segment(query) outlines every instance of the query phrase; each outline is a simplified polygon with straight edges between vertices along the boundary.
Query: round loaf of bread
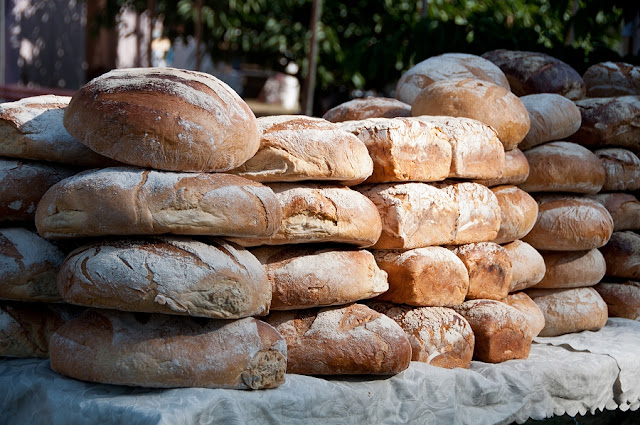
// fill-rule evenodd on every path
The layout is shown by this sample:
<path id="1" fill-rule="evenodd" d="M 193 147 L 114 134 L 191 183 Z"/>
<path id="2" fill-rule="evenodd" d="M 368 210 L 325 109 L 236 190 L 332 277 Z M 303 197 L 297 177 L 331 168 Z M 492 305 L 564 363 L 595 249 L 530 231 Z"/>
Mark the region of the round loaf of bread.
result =
<path id="1" fill-rule="evenodd" d="M 545 320 L 545 326 L 538 336 L 549 337 L 588 330 L 595 331 L 601 329 L 606 324 L 608 317 L 608 312 L 606 304 L 596 290 L 590 287 L 567 289 L 530 289 L 526 291 L 543 313 Z"/>
<path id="2" fill-rule="evenodd" d="M 36 212 L 36 225 L 40 234 L 48 238 L 70 238 L 83 236 L 161 234 L 165 233 L 207 235 L 246 236 L 269 236 L 277 230 L 281 222 L 281 209 L 278 201 L 270 188 L 237 176 L 222 174 L 196 173 L 174 173 L 123 167 L 87 171 L 62 181 L 50 189 L 43 197 Z"/>
<path id="3" fill-rule="evenodd" d="M 65 255 L 60 249 L 31 231 L 24 228 L 0 228 L 0 299 L 7 299 L 21 301 L 60 302 L 62 298 L 56 286 L 56 277 Z"/>
<path id="4" fill-rule="evenodd" d="M 470 325 L 475 335 L 474 359 L 490 363 L 498 363 L 513 359 L 527 359 L 530 351 L 532 339 L 532 332 L 527 317 L 514 307 L 495 300 L 478 299 L 466 301 L 461 305 L 454 307 L 454 310 L 464 317 Z"/>
<path id="5" fill-rule="evenodd" d="M 587 96 L 596 98 L 599 97 L 611 97 L 629 95 L 640 95 L 640 66 L 630 64 L 621 62 L 612 62 L 608 61 L 590 66 L 583 75 L 583 79 L 586 85 L 587 91 Z"/>
<path id="6" fill-rule="evenodd" d="M 271 287 L 261 263 L 246 250 L 221 240 L 209 240 L 205 243 L 185 238 L 171 237 L 145 239 L 106 240 L 94 242 L 73 251 L 65 260 L 60 269 L 57 280 L 58 288 L 66 302 L 79 305 L 127 311 L 186 315 L 211 318 L 232 319 L 268 314 L 271 301 Z"/>
<path id="7" fill-rule="evenodd" d="M 539 209 L 537 221 L 529 233 L 522 239 L 538 250 L 569 251 L 588 250 L 606 245 L 613 231 L 613 221 L 607 210 L 599 203 L 590 199 L 578 196 L 547 194 L 535 196 Z"/>
<path id="8" fill-rule="evenodd" d="M 620 317 L 635 320 L 640 320 L 640 282 L 633 281 L 629 281 L 613 283 L 609 283 L 604 281 L 593 287 L 600 295 L 607 304 L 609 317 Z"/>
<path id="9" fill-rule="evenodd" d="M 353 302 L 374 297 L 388 290 L 387 274 L 379 268 L 373 255 L 369 251 L 350 248 L 311 245 L 305 246 L 259 247 L 251 251 L 263 265 L 272 289 L 271 310 L 288 310 L 347 304 Z"/>
<path id="10" fill-rule="evenodd" d="M 79 170 L 55 164 L 31 161 L 25 161 L 0 158 L 0 223 L 6 224 L 17 223 L 33 224 L 37 205 L 47 190 L 61 180 L 76 174 Z"/>
<path id="11" fill-rule="evenodd" d="M 543 313 L 534 301 L 524 292 L 519 292 L 510 294 L 505 298 L 504 303 L 505 303 L 516 309 L 526 317 L 531 331 L 532 338 L 535 338 L 541 332 L 545 325 L 545 319 Z"/>
<path id="12" fill-rule="evenodd" d="M 596 155 L 586 148 L 574 143 L 558 141 L 543 144 L 527 150 L 524 153 L 530 165 L 530 172 L 526 181 L 518 186 L 526 192 L 565 192 L 589 194 L 599 193 L 605 183 L 605 170 L 601 161 Z"/>
<path id="13" fill-rule="evenodd" d="M 527 159 L 523 152 L 518 148 L 505 152 L 505 165 L 500 174 L 500 176 L 492 179 L 474 179 L 473 182 L 481 184 L 490 187 L 502 185 L 517 185 L 523 183 L 528 177 L 530 170 L 529 164 Z"/>
<path id="14" fill-rule="evenodd" d="M 428 115 L 437 116 L 465 117 L 477 120 L 490 126 L 495 129 L 506 151 L 517 147 L 530 130 L 530 121 L 528 112 L 520 100 L 506 88 L 493 83 L 473 78 L 464 79 L 436 81 L 424 89 L 416 98 L 412 104 L 412 116 Z"/>
<path id="15" fill-rule="evenodd" d="M 605 207 L 612 217 L 614 225 L 614 231 L 627 230 L 633 230 L 640 229 L 640 202 L 634 195 L 625 193 L 603 193 L 590 196 L 590 198 L 595 200 L 600 203 Z"/>
<path id="16" fill-rule="evenodd" d="M 287 359 L 287 349 L 285 341 L 277 331 L 267 324 L 254 318 L 235 320 L 198 319 L 158 314 L 134 313 L 106 310 L 90 309 L 81 316 L 66 323 L 58 329 L 51 339 L 50 346 L 51 368 L 58 373 L 80 380 L 120 385 L 160 388 L 188 387 L 244 389 L 276 388 L 284 382 Z"/>
<path id="17" fill-rule="evenodd" d="M 373 174 L 365 181 L 369 183 L 416 181 L 430 182 L 444 180 L 448 176 L 451 165 L 452 149 L 447 135 L 434 124 L 415 120 L 405 119 L 374 118 L 360 121 L 349 121 L 341 124 L 341 128 L 356 135 L 366 145 L 373 162 Z"/>
<path id="18" fill-rule="evenodd" d="M 348 186 L 361 183 L 373 173 L 373 163 L 363 142 L 351 133 L 340 129 L 340 126 L 323 119 L 304 116 L 282 115 L 278 116 L 261 117 L 257 120 L 261 133 L 260 147 L 256 155 L 232 172 L 252 180 L 263 182 L 288 182 L 310 180 L 323 180 L 336 181 Z"/>
<path id="19" fill-rule="evenodd" d="M 544 259 L 546 270 L 544 276 L 534 288 L 568 288 L 592 286 L 596 284 L 604 277 L 606 270 L 606 264 L 603 256 L 598 249 L 594 249 L 586 251 L 542 251 L 541 254 Z"/>
<path id="20" fill-rule="evenodd" d="M 640 280 L 640 235 L 630 231 L 622 231 L 620 232 L 614 232 L 607 244 L 600 249 L 606 263 L 606 275 L 618 277 L 627 279 Z"/>
<path id="21" fill-rule="evenodd" d="M 468 369 L 473 355 L 475 338 L 471 327 L 464 317 L 449 308 L 437 307 L 420 307 L 416 308 L 392 303 L 374 302 L 367 303 L 369 307 L 391 318 L 402 327 L 411 344 L 412 350 L 412 361 L 418 361 L 438 367 L 451 369 L 456 368 L 464 368 Z"/>
<path id="22" fill-rule="evenodd" d="M 113 70 L 94 79 L 81 88 L 73 97 L 64 114 L 64 125 L 71 135 L 96 152 L 113 159 L 136 166 L 175 171 L 217 172 L 226 171 L 239 166 L 254 155 L 258 149 L 260 142 L 255 116 L 244 101 L 225 83 L 209 74 L 170 68 L 136 68 Z"/>
<path id="23" fill-rule="evenodd" d="M 388 274 L 389 290 L 378 297 L 378 300 L 389 301 L 399 304 L 406 304 L 414 306 L 451 306 L 461 304 L 464 300 L 469 288 L 469 275 L 464 263 L 451 251 L 442 247 L 423 247 L 404 251 L 396 250 L 375 250 L 373 253 L 378 266 Z"/>
<path id="24" fill-rule="evenodd" d="M 528 133 L 524 139 L 519 145 L 520 149 L 528 149 L 543 143 L 551 141 L 555 141 L 564 139 L 575 133 L 580 128 L 581 122 L 581 116 L 580 111 L 573 101 L 563 96 L 553 93 L 540 93 L 519 97 L 530 115 L 531 127 Z"/>
<path id="25" fill-rule="evenodd" d="M 497 235 L 493 242 L 501 244 L 514 241 L 522 238 L 529 233 L 535 224 L 538 214 L 538 204 L 529 194 L 515 186 L 509 185 L 504 185 L 491 188 L 498 201 L 501 212 L 500 216 L 501 220 L 499 230 Z"/>
<path id="26" fill-rule="evenodd" d="M 305 375 L 353 375 L 357 374 L 386 375 L 397 374 L 409 367 L 412 355 L 411 346 L 402 328 L 390 318 L 363 305 L 351 304 L 346 306 L 292 311 L 274 312 L 265 319 L 282 334 L 287 344 L 287 372 Z"/>
<path id="27" fill-rule="evenodd" d="M 512 279 L 509 292 L 518 291 L 527 288 L 536 284 L 544 277 L 546 268 L 544 260 L 542 256 L 537 250 L 527 243 L 519 240 L 503 245 L 503 247 L 507 252 L 511 260 L 512 266 Z"/>
<path id="28" fill-rule="evenodd" d="M 15 158 L 50 161 L 88 167 L 99 167 L 114 166 L 116 162 L 93 151 L 72 137 L 63 126 L 63 116 L 66 108 L 71 98 L 65 96 L 46 95 L 24 98 L 14 102 L 0 103 L 0 156 Z"/>
<path id="29" fill-rule="evenodd" d="M 378 97 L 367 97 L 350 100 L 330 109 L 324 114 L 322 118 L 333 123 L 355 120 L 362 120 L 372 118 L 385 118 L 408 117 L 411 115 L 411 105 L 392 98 Z"/>
<path id="30" fill-rule="evenodd" d="M 512 263 L 508 252 L 501 246 L 497 244 L 489 242 L 483 242 L 464 245 L 458 247 L 450 248 L 462 261 L 467 269 L 469 277 L 469 288 L 466 297 L 468 299 L 482 299 L 503 300 L 507 295 L 511 287 L 512 275 Z"/>
<path id="31" fill-rule="evenodd" d="M 586 92 L 585 84 L 578 72 L 567 64 L 549 55 L 537 52 L 521 51 L 499 49 L 484 53 L 482 57 L 492 62 L 502 70 L 508 79 L 512 92 L 518 96 L 540 93 L 556 93 L 572 100 L 582 99 Z"/>
<path id="32" fill-rule="evenodd" d="M 504 74 L 496 65 L 481 57 L 464 53 L 447 53 L 431 57 L 417 64 L 402 75 L 396 86 L 396 97 L 401 101 L 411 105 L 420 92 L 429 85 L 436 81 L 458 78 L 475 78 L 495 83 L 509 90 L 509 84 Z"/>
<path id="33" fill-rule="evenodd" d="M 595 150 L 595 154 L 600 159 L 605 171 L 605 178 L 602 191 L 631 191 L 640 189 L 640 158 L 635 154 L 629 150 L 617 148 Z"/>

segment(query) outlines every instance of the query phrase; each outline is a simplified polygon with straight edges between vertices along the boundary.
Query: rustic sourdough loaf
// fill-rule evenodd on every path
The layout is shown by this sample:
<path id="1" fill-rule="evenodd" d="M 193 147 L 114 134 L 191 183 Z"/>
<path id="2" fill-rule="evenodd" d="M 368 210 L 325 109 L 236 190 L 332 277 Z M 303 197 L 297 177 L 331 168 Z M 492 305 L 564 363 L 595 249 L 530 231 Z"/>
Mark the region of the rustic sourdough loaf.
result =
<path id="1" fill-rule="evenodd" d="M 500 215 L 501 219 L 499 230 L 497 235 L 493 242 L 501 244 L 514 241 L 522 238 L 529 233 L 535 224 L 538 214 L 538 206 L 536 201 L 529 194 L 515 186 L 509 185 L 504 185 L 491 188 L 498 201 L 501 213 Z"/>
<path id="2" fill-rule="evenodd" d="M 370 118 L 386 118 L 407 117 L 411 115 L 411 105 L 392 98 L 376 97 L 367 97 L 350 100 L 330 109 L 324 114 L 322 118 L 333 123 L 355 120 L 362 120 Z"/>
<path id="3" fill-rule="evenodd" d="M 587 90 L 587 96 L 595 98 L 600 97 L 611 97 L 629 95 L 640 95 L 640 66 L 630 64 L 621 62 L 612 62 L 611 61 L 591 65 L 585 72 L 583 77 Z"/>
<path id="4" fill-rule="evenodd" d="M 505 303 L 516 309 L 524 315 L 528 322 L 532 338 L 535 338 L 541 332 L 545 325 L 545 319 L 543 313 L 534 301 L 524 292 L 515 292 L 517 293 L 510 294 L 505 298 L 504 303 Z"/>
<path id="5" fill-rule="evenodd" d="M 512 263 L 509 253 L 501 246 L 497 244 L 489 242 L 483 242 L 481 243 L 474 243 L 450 248 L 462 261 L 466 267 L 469 275 L 469 289 L 466 296 L 467 299 L 484 299 L 503 300 L 507 295 L 511 287 L 512 275 Z"/>
<path id="6" fill-rule="evenodd" d="M 602 193 L 590 196 L 590 198 L 600 203 L 605 207 L 612 217 L 614 224 L 614 231 L 627 230 L 633 230 L 640 229 L 640 202 L 634 195 L 626 193 Z"/>
<path id="7" fill-rule="evenodd" d="M 517 240 L 502 246 L 508 254 L 512 264 L 512 278 L 509 292 L 518 291 L 534 285 L 538 283 L 544 277 L 546 268 L 544 260 L 542 256 L 537 250 L 527 243 L 520 240 Z"/>
<path id="8" fill-rule="evenodd" d="M 629 231 L 622 231 L 618 232 L 614 232 L 607 244 L 600 249 L 606 264 L 606 275 L 635 280 L 640 280 L 640 234 Z"/>
<path id="9" fill-rule="evenodd" d="M 580 128 L 581 122 L 581 116 L 580 111 L 573 101 L 561 95 L 552 93 L 540 93 L 519 97 L 530 115 L 531 127 L 528 133 L 524 139 L 519 145 L 520 149 L 528 149 L 546 142 L 562 140 L 576 132 Z"/>
<path id="10" fill-rule="evenodd" d="M 546 270 L 544 276 L 534 288 L 568 288 L 592 286 L 598 283 L 605 276 L 606 266 L 605 259 L 598 249 L 595 248 L 587 251 L 541 251 Z"/>
<path id="11" fill-rule="evenodd" d="M 595 154 L 600 159 L 605 171 L 605 176 L 604 183 L 602 187 L 602 191 L 631 191 L 640 189 L 640 158 L 635 154 L 629 150 L 618 148 L 596 149 Z"/>
<path id="12" fill-rule="evenodd" d="M 601 296 L 607 305 L 608 309 L 608 313 L 610 317 L 621 317 L 633 320 L 640 320 L 640 282 L 634 281 L 613 282 L 603 281 L 593 287 Z"/>
<path id="13" fill-rule="evenodd" d="M 505 165 L 498 177 L 490 179 L 474 179 L 473 182 L 482 184 L 488 187 L 492 187 L 502 185 L 517 185 L 524 182 L 528 177 L 530 170 L 529 164 L 527 159 L 523 152 L 518 148 L 505 152 Z"/>

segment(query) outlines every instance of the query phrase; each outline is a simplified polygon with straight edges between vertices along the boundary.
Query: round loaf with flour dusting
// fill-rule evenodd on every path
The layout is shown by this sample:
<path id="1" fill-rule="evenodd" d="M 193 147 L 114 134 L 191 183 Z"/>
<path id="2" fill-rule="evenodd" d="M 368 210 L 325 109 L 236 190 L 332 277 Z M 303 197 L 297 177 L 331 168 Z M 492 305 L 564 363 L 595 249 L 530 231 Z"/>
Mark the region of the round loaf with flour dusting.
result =
<path id="1" fill-rule="evenodd" d="M 392 98 L 376 97 L 366 97 L 348 101 L 334 107 L 325 113 L 322 118 L 334 123 L 355 120 L 362 120 L 370 118 L 385 118 L 410 117 L 411 105 Z"/>

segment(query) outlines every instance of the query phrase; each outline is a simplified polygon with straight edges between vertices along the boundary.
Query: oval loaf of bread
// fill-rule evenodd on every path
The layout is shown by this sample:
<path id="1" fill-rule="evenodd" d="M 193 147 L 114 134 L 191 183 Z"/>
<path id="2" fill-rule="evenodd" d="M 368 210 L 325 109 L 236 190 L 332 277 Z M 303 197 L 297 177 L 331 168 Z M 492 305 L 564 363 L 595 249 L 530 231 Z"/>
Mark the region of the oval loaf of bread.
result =
<path id="1" fill-rule="evenodd" d="M 411 105 L 392 98 L 376 97 L 366 97 L 351 100 L 336 106 L 330 109 L 324 114 L 322 118 L 333 123 L 355 120 L 362 120 L 370 118 L 386 118 L 407 117 L 411 115 Z"/>

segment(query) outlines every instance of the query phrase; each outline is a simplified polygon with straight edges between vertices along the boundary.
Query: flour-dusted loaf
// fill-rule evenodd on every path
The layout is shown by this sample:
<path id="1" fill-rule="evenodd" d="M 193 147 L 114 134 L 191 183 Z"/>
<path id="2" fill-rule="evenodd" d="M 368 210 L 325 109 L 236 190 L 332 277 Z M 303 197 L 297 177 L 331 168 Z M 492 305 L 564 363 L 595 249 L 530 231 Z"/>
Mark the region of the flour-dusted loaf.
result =
<path id="1" fill-rule="evenodd" d="M 434 124 L 410 119 L 373 118 L 359 121 L 349 121 L 341 124 L 341 128 L 354 134 L 366 145 L 373 162 L 373 173 L 365 183 L 414 181 L 432 182 L 447 179 L 451 165 L 452 150 L 448 135 Z"/>
<path id="2" fill-rule="evenodd" d="M 59 181 L 77 173 L 76 169 L 61 165 L 36 161 L 28 161 L 0 158 L 0 222 L 5 225 L 15 223 L 33 224 L 37 205 L 47 190 Z"/>
<path id="3" fill-rule="evenodd" d="M 326 180 L 339 182 L 346 185 L 360 184 L 373 173 L 373 164 L 366 147 L 355 135 L 341 129 L 339 125 L 323 119 L 304 116 L 283 115 L 279 116 L 260 117 L 257 121 L 261 132 L 260 147 L 256 155 L 232 172 L 241 176 L 260 182 L 286 182 L 310 180 Z"/>
<path id="4" fill-rule="evenodd" d="M 535 338 L 545 326 L 545 319 L 543 313 L 534 301 L 524 292 L 517 292 L 508 295 L 503 302 L 516 309 L 526 317 L 531 331 L 532 338 Z"/>
<path id="5" fill-rule="evenodd" d="M 345 243 L 364 247 L 373 245 L 379 238 L 382 230 L 382 224 L 376 205 L 361 193 L 344 186 L 301 182 L 302 183 L 271 183 L 267 184 L 274 192 L 281 206 L 282 212 L 282 222 L 276 233 L 268 237 L 258 238 L 234 238 L 233 241 L 244 246 L 273 245 L 324 242 L 332 242 Z"/>
<path id="6" fill-rule="evenodd" d="M 607 244 L 600 249 L 606 263 L 606 275 L 635 280 L 640 280 L 640 234 L 629 231 L 621 231 L 619 232 L 614 232 Z"/>
<path id="7" fill-rule="evenodd" d="M 390 318 L 363 305 L 351 304 L 347 306 L 277 312 L 271 313 L 266 320 L 282 334 L 287 343 L 287 372 L 305 375 L 339 375 L 350 374 L 393 375 L 405 370 L 410 364 L 412 353 L 411 345 L 402 328 Z"/>
<path id="8" fill-rule="evenodd" d="M 88 148 L 70 135 L 63 125 L 63 116 L 66 108 L 71 98 L 66 96 L 45 95 L 41 96 L 29 97 L 13 102 L 0 103 L 0 156 L 13 158 L 49 161 L 87 167 L 102 167 L 115 165 L 115 161 L 100 155 Z"/>
<path id="9" fill-rule="evenodd" d="M 85 309 L 65 304 L 17 302 L 0 301 L 0 357 L 33 358 L 49 358 L 49 345 L 50 339 L 54 332 L 67 321 L 80 315 Z"/>
<path id="10" fill-rule="evenodd" d="M 449 306 L 461 304 L 464 300 L 469 288 L 469 275 L 464 263 L 451 251 L 442 247 L 423 247 L 404 251 L 396 250 L 373 250 L 378 266 L 388 274 L 389 290 L 381 295 L 376 299 L 415 306 Z"/>
<path id="11" fill-rule="evenodd" d="M 484 299 L 466 301 L 462 305 L 454 307 L 454 310 L 464 317 L 469 323 L 475 335 L 474 359 L 490 363 L 498 363 L 513 359 L 526 359 L 530 351 L 532 339 L 532 332 L 527 317 L 515 308 L 502 302 Z"/>
<path id="12" fill-rule="evenodd" d="M 424 89 L 416 98 L 412 104 L 412 116 L 428 115 L 439 116 L 465 117 L 477 120 L 490 126 L 495 129 L 506 151 L 517 147 L 530 130 L 530 119 L 527 110 L 519 98 L 512 93 L 508 89 L 493 83 L 473 78 L 466 79 L 436 81 Z"/>
<path id="13" fill-rule="evenodd" d="M 635 230 L 640 229 L 640 202 L 634 195 L 626 193 L 602 193 L 590 196 L 590 198 L 595 200 L 602 204 L 611 215 L 614 223 L 614 231 L 627 230 Z"/>
<path id="14" fill-rule="evenodd" d="M 497 244 L 489 242 L 479 242 L 450 248 L 462 261 L 468 270 L 469 278 L 469 289 L 466 296 L 467 299 L 484 299 L 503 300 L 507 295 L 511 287 L 512 275 L 512 262 L 509 253 L 501 246 Z"/>
<path id="15" fill-rule="evenodd" d="M 128 239 L 96 241 L 75 250 L 66 258 L 60 269 L 57 280 L 58 288 L 66 302 L 85 306 L 137 312 L 174 314 L 223 319 L 233 319 L 267 314 L 271 301 L 271 287 L 261 263 L 248 251 L 222 240 L 209 239 L 206 243 L 182 237 L 154 237 L 145 239 Z"/>
<path id="16" fill-rule="evenodd" d="M 576 132 L 580 128 L 581 122 L 581 115 L 580 111 L 573 101 L 561 95 L 552 93 L 540 93 L 519 97 L 529 113 L 531 123 L 531 127 L 528 133 L 524 139 L 519 145 L 520 149 L 527 149 L 546 142 L 562 140 Z"/>
<path id="17" fill-rule="evenodd" d="M 621 62 L 612 62 L 608 61 L 592 65 L 587 69 L 583 75 L 583 79 L 586 85 L 587 91 L 587 96 L 596 98 L 599 97 L 611 97 L 629 95 L 640 95 L 640 66 Z"/>
<path id="18" fill-rule="evenodd" d="M 594 154 L 600 159 L 605 171 L 605 180 L 602 189 L 604 191 L 631 191 L 640 189 L 640 158 L 634 153 L 626 149 L 617 148 L 597 149 Z"/>
<path id="19" fill-rule="evenodd" d="M 603 256 L 597 248 L 586 251 L 540 251 L 544 260 L 546 271 L 543 278 L 534 288 L 568 288 L 592 286 L 598 283 L 604 277 L 606 270 L 606 264 Z"/>
<path id="20" fill-rule="evenodd" d="M 26 228 L 0 228 L 0 299 L 7 299 L 21 301 L 60 302 L 62 298 L 56 286 L 56 277 L 65 255 L 59 248 Z"/>
<path id="21" fill-rule="evenodd" d="M 251 250 L 265 268 L 272 290 L 271 310 L 288 310 L 327 306 L 340 305 L 374 297 L 385 292 L 389 287 L 386 273 L 379 268 L 371 252 L 342 246 L 314 245 L 294 245 L 296 246 L 260 247 Z"/>
<path id="22" fill-rule="evenodd" d="M 424 183 L 400 183 L 396 184 L 366 185 L 355 188 L 369 198 L 377 206 L 382 222 L 382 232 L 380 238 L 372 248 L 376 249 L 407 249 L 451 243 L 455 237 L 459 215 L 459 210 L 457 205 L 445 191 Z"/>
<path id="23" fill-rule="evenodd" d="M 370 118 L 386 118 L 407 117 L 411 115 L 411 105 L 392 98 L 378 97 L 366 97 L 351 100 L 336 106 L 330 109 L 324 114 L 322 118 L 334 123 L 355 120 L 362 120 Z"/>
<path id="24" fill-rule="evenodd" d="M 198 172 L 216 172 L 227 171 L 240 165 L 255 154 L 260 144 L 259 133 L 255 116 L 246 103 L 225 83 L 209 74 L 192 71 L 169 68 L 136 68 L 113 70 L 90 81 L 73 96 L 64 114 L 64 125 L 71 135 L 96 152 L 127 164 L 164 170 Z"/>
<path id="25" fill-rule="evenodd" d="M 284 383 L 287 360 L 287 348 L 284 339 L 272 326 L 254 318 L 225 320 L 179 317 L 170 315 L 122 312 L 113 310 L 90 309 L 77 318 L 69 321 L 59 328 L 51 338 L 50 347 L 51 368 L 56 372 L 80 380 L 120 385 L 160 388 L 187 387 L 249 389 L 274 388 Z"/>
<path id="26" fill-rule="evenodd" d="M 512 264 L 512 278 L 509 292 L 518 291 L 532 286 L 538 283 L 545 275 L 546 268 L 544 259 L 538 251 L 530 245 L 520 240 L 517 240 L 502 246 L 508 254 Z"/>
<path id="27" fill-rule="evenodd" d="M 634 281 L 612 282 L 604 281 L 593 287 L 601 296 L 607 305 L 608 309 L 608 313 L 610 317 L 621 317 L 633 320 L 640 320 L 640 282 Z"/>
<path id="28" fill-rule="evenodd" d="M 460 117 L 432 116 L 419 116 L 412 119 L 434 124 L 448 136 L 452 149 L 452 157 L 449 177 L 453 178 L 474 179 L 495 179 L 500 177 L 505 166 L 505 153 L 496 131 L 489 126 L 473 119 Z"/>
<path id="29" fill-rule="evenodd" d="M 578 196 L 555 194 L 541 194 L 535 196 L 539 208 L 537 221 L 529 233 L 521 239 L 539 250 L 567 251 L 588 250 L 606 245 L 613 231 L 613 221 L 609 213 L 600 203 L 584 197 Z"/>
<path id="30" fill-rule="evenodd" d="M 538 336 L 545 337 L 555 336 L 587 330 L 595 331 L 601 329 L 606 324 L 608 317 L 608 312 L 606 304 L 596 290 L 590 287 L 567 289 L 527 289 L 527 293 L 538 306 L 545 317 L 545 326 Z"/>
<path id="31" fill-rule="evenodd" d="M 529 194 L 515 186 L 509 185 L 504 185 L 491 188 L 498 201 L 501 212 L 501 221 L 498 234 L 493 242 L 501 244 L 514 241 L 522 238 L 529 233 L 535 224 L 538 214 L 538 204 Z"/>
<path id="32" fill-rule="evenodd" d="M 401 101 L 411 105 L 419 93 L 429 85 L 436 81 L 447 80 L 454 78 L 475 78 L 495 83 L 509 90 L 509 84 L 505 75 L 496 65 L 481 57 L 464 53 L 446 53 L 441 55 L 428 58 L 417 64 L 401 76 L 396 87 L 396 97 Z"/>
<path id="33" fill-rule="evenodd" d="M 86 236 L 163 234 L 163 233 L 254 237 L 271 235 L 279 228 L 281 221 L 281 206 L 271 189 L 258 183 L 236 176 L 225 174 L 195 173 L 177 173 L 122 167 L 86 171 L 58 183 L 43 196 L 36 213 L 36 224 L 40 234 L 48 238 L 69 238 Z"/>
<path id="34" fill-rule="evenodd" d="M 530 166 L 530 172 L 526 181 L 518 186 L 526 192 L 564 192 L 588 194 L 594 194 L 599 192 L 605 183 L 605 168 L 598 157 L 585 147 L 571 142 L 556 141 L 536 146 L 524 152 Z"/>
<path id="35" fill-rule="evenodd" d="M 523 152 L 518 148 L 505 152 L 505 164 L 500 174 L 500 176 L 492 179 L 474 179 L 473 182 L 482 184 L 488 187 L 492 187 L 502 185 L 517 185 L 523 183 L 528 177 L 530 170 L 529 164 L 527 159 Z"/>
<path id="36" fill-rule="evenodd" d="M 410 341 L 412 349 L 412 361 L 417 361 L 444 368 L 468 368 L 472 359 L 475 339 L 471 327 L 464 317 L 449 308 L 437 307 L 412 307 L 385 302 L 374 301 L 367 304 L 373 309 L 388 316 L 401 326 Z"/>
<path id="37" fill-rule="evenodd" d="M 500 49 L 487 52 L 481 56 L 497 65 L 505 74 L 509 82 L 512 91 L 516 96 L 521 96 L 538 93 L 556 93 L 573 100 L 581 99 L 585 96 L 586 90 L 585 84 L 578 72 L 566 63 L 549 55 L 537 52 L 521 51 Z"/>

